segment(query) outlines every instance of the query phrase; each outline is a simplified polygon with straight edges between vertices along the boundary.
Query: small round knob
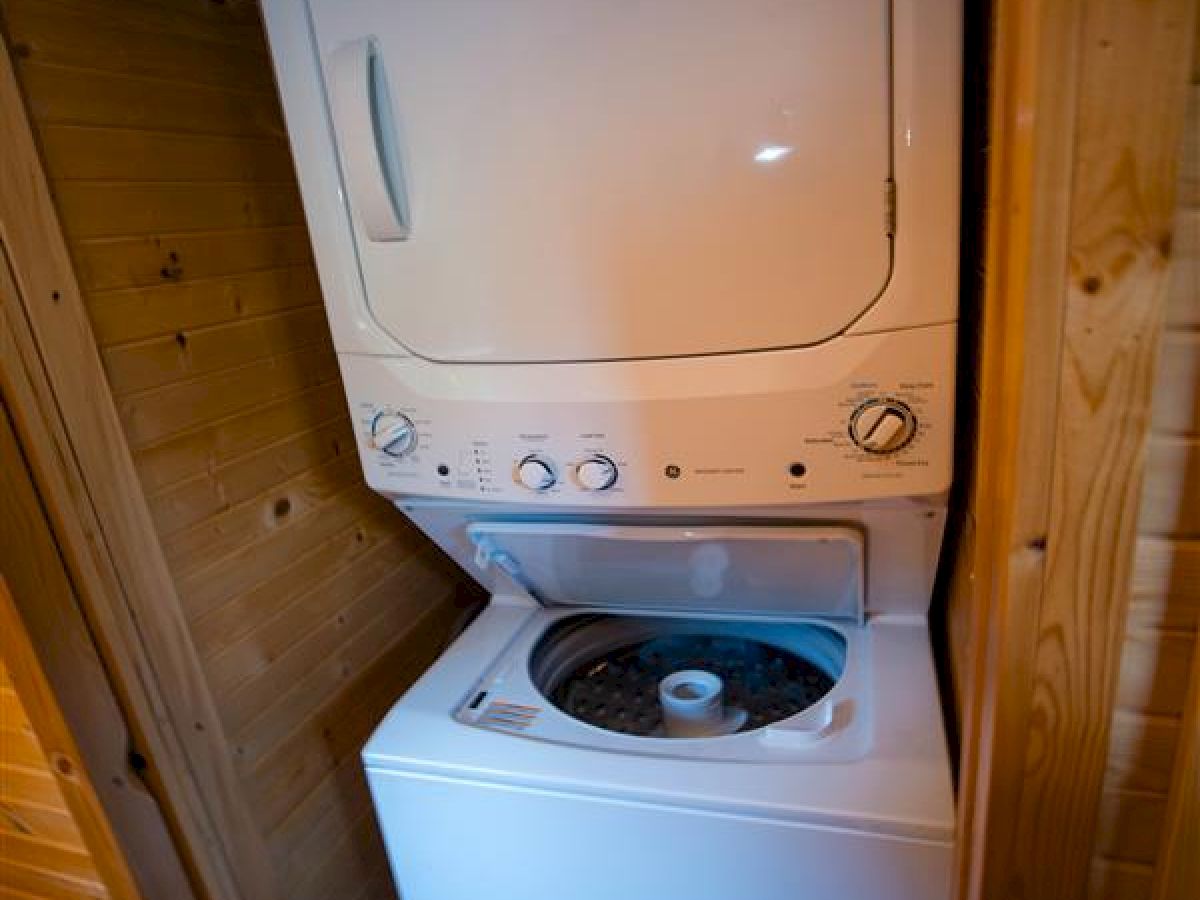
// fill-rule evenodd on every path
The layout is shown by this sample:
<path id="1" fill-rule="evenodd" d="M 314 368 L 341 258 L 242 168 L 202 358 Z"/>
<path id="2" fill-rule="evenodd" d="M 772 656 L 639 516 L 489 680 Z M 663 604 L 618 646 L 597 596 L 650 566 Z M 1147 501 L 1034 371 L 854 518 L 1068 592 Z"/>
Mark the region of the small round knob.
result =
<path id="1" fill-rule="evenodd" d="M 522 459 L 517 466 L 517 479 L 525 487 L 538 492 L 545 491 L 554 485 L 558 479 L 552 462 L 539 454 L 530 454 Z"/>
<path id="2" fill-rule="evenodd" d="M 917 420 L 911 409 L 900 401 L 884 398 L 876 398 L 861 404 L 851 416 L 849 427 L 850 436 L 859 447 L 869 453 L 883 455 L 900 450 L 912 440 L 917 428 Z"/>
<path id="3" fill-rule="evenodd" d="M 372 421 L 371 446 L 389 456 L 396 458 L 404 457 L 416 449 L 418 438 L 417 426 L 409 417 L 399 413 L 385 411 L 377 414 Z"/>
<path id="4" fill-rule="evenodd" d="M 582 488 L 589 491 L 600 491 L 608 489 L 616 483 L 618 476 L 616 464 L 609 457 L 599 454 L 595 454 L 585 459 L 578 464 L 576 472 L 578 480 Z"/>

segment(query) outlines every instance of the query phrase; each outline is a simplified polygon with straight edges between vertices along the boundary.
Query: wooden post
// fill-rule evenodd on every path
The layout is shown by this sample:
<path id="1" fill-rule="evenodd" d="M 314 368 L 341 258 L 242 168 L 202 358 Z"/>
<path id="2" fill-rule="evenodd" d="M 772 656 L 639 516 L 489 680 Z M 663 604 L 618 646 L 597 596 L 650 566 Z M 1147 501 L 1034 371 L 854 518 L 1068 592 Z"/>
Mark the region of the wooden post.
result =
<path id="1" fill-rule="evenodd" d="M 1157 346 L 1163 313 L 1194 4 L 1188 0 L 1055 2 L 999 1 L 996 6 L 991 184 L 978 471 L 973 503 L 979 518 L 974 555 L 974 669 L 965 712 L 960 883 L 964 896 L 985 900 L 1082 898 L 1087 888 L 1127 602 Z"/>

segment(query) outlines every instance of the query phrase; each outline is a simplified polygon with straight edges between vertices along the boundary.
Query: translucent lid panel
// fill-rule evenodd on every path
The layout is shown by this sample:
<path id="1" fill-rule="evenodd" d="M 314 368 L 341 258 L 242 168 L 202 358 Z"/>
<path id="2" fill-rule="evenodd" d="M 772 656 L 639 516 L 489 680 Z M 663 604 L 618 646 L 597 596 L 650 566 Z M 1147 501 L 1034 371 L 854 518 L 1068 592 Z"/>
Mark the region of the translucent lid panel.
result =
<path id="1" fill-rule="evenodd" d="M 477 549 L 476 564 L 500 566 L 544 604 L 796 616 L 808 615 L 860 621 L 864 611 L 863 582 L 864 561 L 862 534 L 854 529 L 836 526 L 748 526 L 724 527 L 629 526 L 535 523 L 487 522 L 470 525 L 467 532 Z"/>

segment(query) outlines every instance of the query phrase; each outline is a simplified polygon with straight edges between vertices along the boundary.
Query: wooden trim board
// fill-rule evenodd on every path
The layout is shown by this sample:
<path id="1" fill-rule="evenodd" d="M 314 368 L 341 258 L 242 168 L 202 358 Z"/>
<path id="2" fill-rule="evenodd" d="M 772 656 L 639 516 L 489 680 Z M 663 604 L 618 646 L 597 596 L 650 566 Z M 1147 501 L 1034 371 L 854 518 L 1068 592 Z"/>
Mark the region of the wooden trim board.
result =
<path id="1" fill-rule="evenodd" d="M 18 295 L 9 307 L 5 363 L 19 363 L 32 389 L 12 399 L 11 411 L 89 621 L 150 768 L 147 775 L 178 832 L 193 874 L 209 897 L 272 900 L 278 890 L 267 853 L 226 748 L 220 722 L 205 683 L 111 397 L 6 48 L 0 54 L 0 133 L 5 134 L 5 151 L 0 156 L 0 237 L 12 268 Z"/>
<path id="2" fill-rule="evenodd" d="M 128 754 L 134 743 L 86 624 L 9 417 L 9 401 L 22 391 L 21 374 L 8 323 L 13 284 L 0 264 L 0 450 L 0 607 L 0 650 L 43 750 L 52 761 L 61 792 L 110 895 L 116 898 L 190 897 L 192 891 L 161 808 L 130 765 Z"/>
<path id="3" fill-rule="evenodd" d="M 973 558 L 972 668 L 964 721 L 959 882 L 961 896 L 982 900 L 1078 898 L 1087 890 L 1127 605 L 1158 340 L 1166 304 L 1166 279 L 1194 5 L 1187 0 L 1070 2 L 1001 0 L 995 6 L 995 54 L 981 414 L 974 507 L 978 518 Z"/>

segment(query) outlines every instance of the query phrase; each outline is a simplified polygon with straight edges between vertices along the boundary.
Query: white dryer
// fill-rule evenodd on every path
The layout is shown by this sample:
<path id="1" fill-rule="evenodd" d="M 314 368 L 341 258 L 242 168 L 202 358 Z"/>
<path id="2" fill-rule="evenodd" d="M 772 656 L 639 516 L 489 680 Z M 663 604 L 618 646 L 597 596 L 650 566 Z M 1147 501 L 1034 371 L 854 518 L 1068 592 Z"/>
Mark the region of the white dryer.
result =
<path id="1" fill-rule="evenodd" d="M 617 896 L 680 900 L 823 897 L 919 900 L 948 897 L 954 824 L 951 782 L 926 621 L 952 469 L 961 25 L 957 0 L 264 0 L 265 16 L 327 306 L 368 484 L 391 499 L 494 595 L 486 611 L 398 703 L 363 752 L 396 879 L 407 900 L 597 900 Z"/>

